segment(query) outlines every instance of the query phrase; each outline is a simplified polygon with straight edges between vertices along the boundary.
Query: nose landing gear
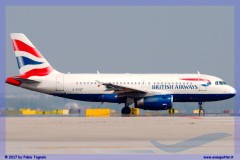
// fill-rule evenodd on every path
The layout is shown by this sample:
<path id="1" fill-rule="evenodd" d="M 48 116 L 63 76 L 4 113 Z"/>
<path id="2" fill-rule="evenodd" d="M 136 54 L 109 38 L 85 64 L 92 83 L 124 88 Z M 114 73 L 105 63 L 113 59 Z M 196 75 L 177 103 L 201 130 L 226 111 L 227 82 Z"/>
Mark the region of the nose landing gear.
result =
<path id="1" fill-rule="evenodd" d="M 205 116 L 205 111 L 202 105 L 202 102 L 199 102 L 199 116 Z"/>

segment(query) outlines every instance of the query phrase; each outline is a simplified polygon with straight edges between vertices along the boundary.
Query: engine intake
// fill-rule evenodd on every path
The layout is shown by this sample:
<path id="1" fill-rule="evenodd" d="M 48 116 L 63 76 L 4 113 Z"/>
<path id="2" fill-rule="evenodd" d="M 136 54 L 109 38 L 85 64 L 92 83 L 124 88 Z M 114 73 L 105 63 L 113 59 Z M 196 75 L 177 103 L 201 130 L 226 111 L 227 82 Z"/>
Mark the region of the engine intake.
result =
<path id="1" fill-rule="evenodd" d="M 153 96 L 145 97 L 141 99 L 135 101 L 135 107 L 138 108 L 146 110 L 166 110 L 172 108 L 173 98 L 173 96 L 171 95 L 156 95 L 158 96 Z"/>

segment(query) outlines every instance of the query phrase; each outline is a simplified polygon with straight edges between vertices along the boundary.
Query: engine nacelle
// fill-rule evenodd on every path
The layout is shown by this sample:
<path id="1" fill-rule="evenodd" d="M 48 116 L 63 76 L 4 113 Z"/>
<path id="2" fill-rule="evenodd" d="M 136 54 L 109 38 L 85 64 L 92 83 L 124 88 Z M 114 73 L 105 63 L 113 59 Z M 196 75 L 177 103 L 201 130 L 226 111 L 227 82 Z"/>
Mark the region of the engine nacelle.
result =
<path id="1" fill-rule="evenodd" d="M 173 98 L 173 96 L 171 95 L 158 95 L 154 96 L 151 96 L 140 99 L 135 101 L 135 107 L 138 108 L 146 110 L 166 110 L 172 108 Z"/>

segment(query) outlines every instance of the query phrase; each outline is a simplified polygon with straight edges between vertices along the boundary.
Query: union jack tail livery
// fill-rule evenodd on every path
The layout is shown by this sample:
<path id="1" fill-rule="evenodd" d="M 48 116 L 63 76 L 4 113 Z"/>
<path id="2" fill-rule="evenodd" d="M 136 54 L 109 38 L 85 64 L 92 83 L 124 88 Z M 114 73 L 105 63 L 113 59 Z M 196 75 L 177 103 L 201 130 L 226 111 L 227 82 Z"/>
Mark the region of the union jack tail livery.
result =
<path id="1" fill-rule="evenodd" d="M 25 78 L 28 78 L 32 76 L 45 76 L 49 74 L 53 71 L 53 68 L 52 67 L 37 49 L 24 34 L 20 33 L 12 33 L 11 36 L 12 44 L 13 42 L 13 47 L 17 61 L 18 66 L 20 73 L 21 76 Z"/>

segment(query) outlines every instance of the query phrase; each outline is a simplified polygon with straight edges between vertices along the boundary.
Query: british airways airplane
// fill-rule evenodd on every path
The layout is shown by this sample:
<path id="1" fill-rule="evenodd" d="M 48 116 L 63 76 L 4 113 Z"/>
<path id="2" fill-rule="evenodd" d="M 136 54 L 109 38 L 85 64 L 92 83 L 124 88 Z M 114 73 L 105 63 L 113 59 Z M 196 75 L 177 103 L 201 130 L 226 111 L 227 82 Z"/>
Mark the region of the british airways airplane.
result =
<path id="1" fill-rule="evenodd" d="M 125 105 L 122 109 L 122 114 L 130 114 L 130 110 L 129 105 L 134 104 L 134 107 L 147 110 L 167 110 L 174 111 L 173 106 L 173 102 L 198 102 L 199 106 L 199 115 L 204 115 L 205 111 L 203 107 L 203 102 L 216 101 L 228 99 L 234 97 L 236 94 L 236 90 L 221 79 L 217 77 L 198 73 L 199 74 L 100 74 L 99 72 L 96 74 L 66 74 L 56 71 L 47 61 L 25 35 L 21 33 L 12 33 L 11 37 L 20 75 L 6 78 L 6 83 L 16 86 L 35 91 L 47 94 L 76 100 L 94 102 L 124 103 Z"/>

